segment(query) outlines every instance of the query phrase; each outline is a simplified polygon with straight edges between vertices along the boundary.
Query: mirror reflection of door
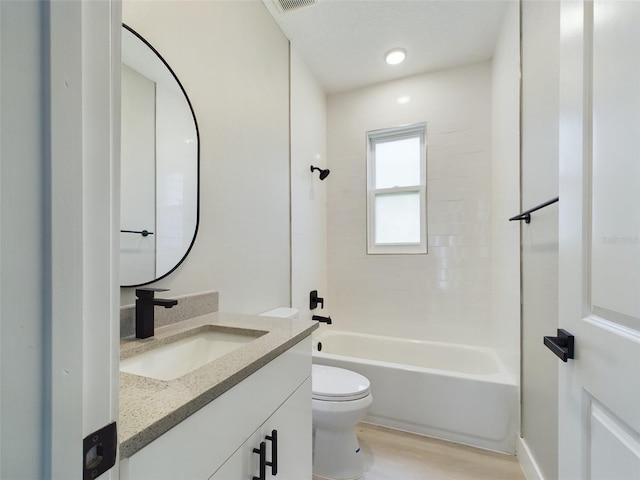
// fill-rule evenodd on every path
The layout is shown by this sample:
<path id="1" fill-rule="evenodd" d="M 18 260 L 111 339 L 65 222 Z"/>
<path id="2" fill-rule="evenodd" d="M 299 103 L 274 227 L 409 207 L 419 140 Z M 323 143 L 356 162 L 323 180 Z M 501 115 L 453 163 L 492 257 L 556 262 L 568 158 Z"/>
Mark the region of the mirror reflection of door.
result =
<path id="1" fill-rule="evenodd" d="M 156 83 L 156 208 L 158 213 L 156 217 L 156 241 L 157 249 L 156 262 L 157 276 L 163 275 L 173 269 L 189 248 L 194 234 L 194 227 L 197 222 L 196 201 L 197 181 L 198 177 L 197 166 L 196 136 L 193 118 L 188 109 L 183 93 L 173 83 L 173 88 L 169 88 L 163 84 Z"/>
<path id="2" fill-rule="evenodd" d="M 122 104 L 121 119 L 122 123 L 121 172 L 121 226 L 123 230 L 156 232 L 156 83 L 135 70 L 122 64 Z M 144 236 L 140 233 L 121 233 L 121 278 L 136 281 L 156 278 L 156 234 Z"/>

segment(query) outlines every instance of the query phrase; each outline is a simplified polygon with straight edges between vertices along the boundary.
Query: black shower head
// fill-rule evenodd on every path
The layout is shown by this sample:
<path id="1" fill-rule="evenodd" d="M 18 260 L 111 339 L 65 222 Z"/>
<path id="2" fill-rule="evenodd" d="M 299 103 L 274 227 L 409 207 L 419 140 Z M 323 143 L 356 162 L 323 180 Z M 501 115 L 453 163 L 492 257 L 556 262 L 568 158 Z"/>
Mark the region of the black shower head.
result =
<path id="1" fill-rule="evenodd" d="M 320 173 L 319 178 L 321 179 L 319 180 L 323 180 L 330 174 L 330 170 L 328 169 L 321 169 L 318 167 L 314 167 L 312 164 L 310 169 L 312 173 L 314 170 L 318 170 Z"/>

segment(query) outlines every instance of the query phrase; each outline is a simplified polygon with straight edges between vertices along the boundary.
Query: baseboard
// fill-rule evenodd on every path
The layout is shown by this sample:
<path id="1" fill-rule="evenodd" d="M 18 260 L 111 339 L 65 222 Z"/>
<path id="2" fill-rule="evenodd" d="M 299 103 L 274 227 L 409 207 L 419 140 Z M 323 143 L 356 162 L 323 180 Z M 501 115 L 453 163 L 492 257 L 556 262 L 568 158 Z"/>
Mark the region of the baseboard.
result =
<path id="1" fill-rule="evenodd" d="M 517 437 L 516 454 L 521 468 L 527 480 L 545 480 L 525 440 L 518 435 Z"/>

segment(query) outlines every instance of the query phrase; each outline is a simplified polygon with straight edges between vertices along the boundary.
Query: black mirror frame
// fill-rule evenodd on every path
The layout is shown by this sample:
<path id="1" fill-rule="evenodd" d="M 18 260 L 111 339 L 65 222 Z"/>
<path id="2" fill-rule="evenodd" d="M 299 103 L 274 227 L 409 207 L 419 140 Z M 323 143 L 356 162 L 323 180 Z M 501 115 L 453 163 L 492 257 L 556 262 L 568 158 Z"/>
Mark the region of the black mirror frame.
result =
<path id="1" fill-rule="evenodd" d="M 123 23 L 122 26 L 139 39 L 157 56 L 168 70 L 176 81 L 182 92 L 188 105 L 194 122 L 197 144 L 196 152 L 197 172 L 196 205 L 196 221 L 192 239 L 182 258 L 168 271 L 162 275 L 149 281 L 141 283 L 126 285 L 120 285 L 121 288 L 131 288 L 150 284 L 160 280 L 166 277 L 175 271 L 184 261 L 189 254 L 195 242 L 199 228 L 200 212 L 200 141 L 199 128 L 195 113 L 191 102 L 182 84 L 173 70 L 163 57 L 148 41 L 131 27 Z"/>

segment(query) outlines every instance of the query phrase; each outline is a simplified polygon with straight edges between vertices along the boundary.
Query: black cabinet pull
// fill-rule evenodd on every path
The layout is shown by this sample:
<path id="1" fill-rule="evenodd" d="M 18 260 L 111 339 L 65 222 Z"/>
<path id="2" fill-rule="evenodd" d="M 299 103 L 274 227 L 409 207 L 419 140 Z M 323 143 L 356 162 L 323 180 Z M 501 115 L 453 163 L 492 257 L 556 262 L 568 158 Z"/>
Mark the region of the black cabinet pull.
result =
<path id="1" fill-rule="evenodd" d="M 574 336 L 565 330 L 558 328 L 556 337 L 548 336 L 543 336 L 544 345 L 546 346 L 557 356 L 564 362 L 567 362 L 567 359 L 574 359 Z"/>
<path id="2" fill-rule="evenodd" d="M 277 451 L 278 447 L 277 440 L 277 430 L 273 429 L 270 435 L 266 435 L 268 436 L 264 437 L 272 442 L 271 457 L 271 462 L 266 462 L 267 466 L 271 467 L 271 476 L 277 476 Z"/>
<path id="3" fill-rule="evenodd" d="M 265 480 L 266 474 L 266 444 L 264 441 L 260 443 L 260 449 L 254 448 L 253 452 L 260 455 L 260 466 L 259 468 L 260 472 L 260 477 L 253 476 L 253 480 Z"/>

